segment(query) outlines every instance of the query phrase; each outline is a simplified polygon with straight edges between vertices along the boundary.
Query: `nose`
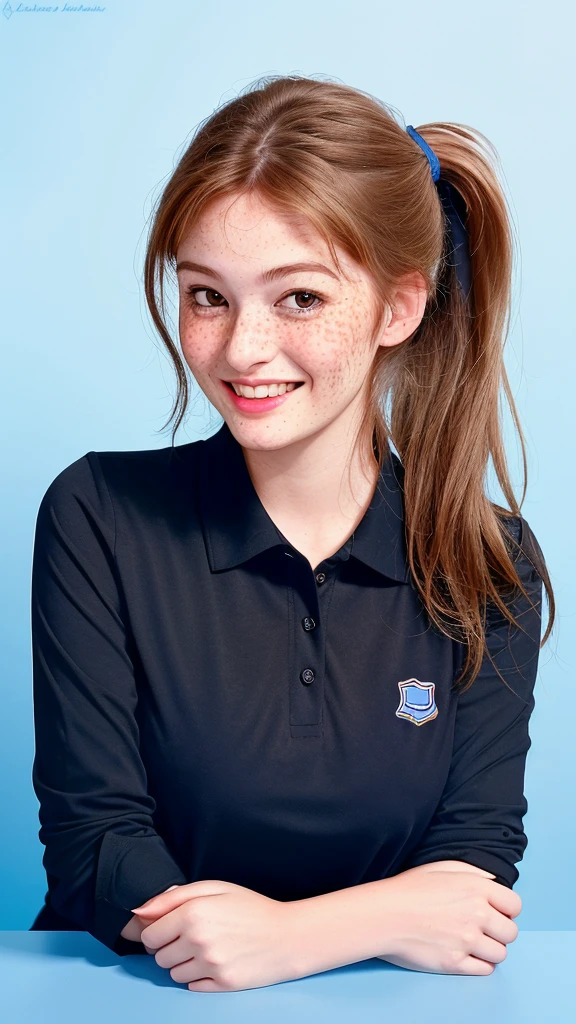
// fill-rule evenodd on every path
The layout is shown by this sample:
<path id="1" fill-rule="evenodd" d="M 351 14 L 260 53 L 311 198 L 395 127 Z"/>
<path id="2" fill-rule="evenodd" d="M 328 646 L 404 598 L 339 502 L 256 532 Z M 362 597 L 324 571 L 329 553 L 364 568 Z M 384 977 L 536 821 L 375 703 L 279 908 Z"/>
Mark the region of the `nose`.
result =
<path id="1" fill-rule="evenodd" d="M 225 344 L 225 355 L 227 363 L 239 372 L 244 372 L 251 367 L 261 362 L 266 363 L 271 361 L 278 350 L 278 341 L 273 324 L 266 320 L 264 312 L 253 309 L 241 311 L 237 313 L 231 325 Z"/>

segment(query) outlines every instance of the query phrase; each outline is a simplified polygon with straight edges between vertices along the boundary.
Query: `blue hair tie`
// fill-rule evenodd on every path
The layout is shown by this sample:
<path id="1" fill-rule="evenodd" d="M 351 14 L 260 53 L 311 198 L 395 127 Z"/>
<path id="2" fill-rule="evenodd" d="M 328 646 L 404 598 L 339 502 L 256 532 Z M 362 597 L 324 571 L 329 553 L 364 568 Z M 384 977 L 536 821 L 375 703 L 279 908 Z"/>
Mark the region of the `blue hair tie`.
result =
<path id="1" fill-rule="evenodd" d="M 426 155 L 429 161 L 433 179 L 435 183 L 440 177 L 441 172 L 439 159 L 421 135 L 416 131 L 412 125 L 408 125 L 406 130 L 410 135 L 419 145 Z"/>
<path id="2" fill-rule="evenodd" d="M 471 273 L 466 204 L 461 194 L 451 182 L 441 178 L 440 161 L 432 149 L 412 125 L 408 125 L 406 130 L 427 156 L 432 174 L 448 223 L 457 278 L 465 298 L 469 299 L 471 288 Z"/>

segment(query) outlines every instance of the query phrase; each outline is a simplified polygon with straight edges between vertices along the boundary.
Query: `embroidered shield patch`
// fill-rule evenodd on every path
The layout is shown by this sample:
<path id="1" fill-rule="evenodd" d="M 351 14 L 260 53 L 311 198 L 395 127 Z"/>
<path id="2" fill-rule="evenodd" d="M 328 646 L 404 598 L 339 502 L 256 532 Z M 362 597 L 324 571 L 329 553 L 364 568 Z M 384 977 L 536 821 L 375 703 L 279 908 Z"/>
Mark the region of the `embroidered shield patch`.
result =
<path id="1" fill-rule="evenodd" d="M 436 718 L 438 713 L 434 695 L 435 683 L 423 683 L 414 678 L 409 679 L 398 683 L 400 694 L 400 703 L 396 711 L 397 717 L 406 719 L 419 726 Z"/>

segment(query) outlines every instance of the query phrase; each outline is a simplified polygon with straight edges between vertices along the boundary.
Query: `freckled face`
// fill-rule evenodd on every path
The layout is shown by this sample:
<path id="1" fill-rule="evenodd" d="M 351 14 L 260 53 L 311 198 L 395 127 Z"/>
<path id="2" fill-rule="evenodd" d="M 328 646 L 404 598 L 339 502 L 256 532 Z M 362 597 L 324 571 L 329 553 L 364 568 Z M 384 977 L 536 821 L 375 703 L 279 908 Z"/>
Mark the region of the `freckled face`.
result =
<path id="1" fill-rule="evenodd" d="M 180 306 L 179 329 L 182 353 L 199 386 L 230 427 L 234 436 L 246 448 L 276 449 L 329 430 L 332 437 L 344 436 L 351 421 L 360 415 L 364 396 L 364 386 L 379 343 L 369 339 L 374 300 L 371 282 L 365 271 L 337 249 L 345 277 L 339 274 L 321 237 L 307 220 L 279 214 L 253 195 L 217 201 L 205 210 L 200 220 L 183 240 L 177 252 Z M 272 380 L 305 382 L 272 408 L 252 412 L 240 408 L 224 381 L 246 377 L 266 381 Z M 267 280 L 261 275 L 273 269 L 304 262 L 322 263 L 326 269 L 297 270 Z M 201 271 L 180 266 L 185 261 L 210 269 Z"/>

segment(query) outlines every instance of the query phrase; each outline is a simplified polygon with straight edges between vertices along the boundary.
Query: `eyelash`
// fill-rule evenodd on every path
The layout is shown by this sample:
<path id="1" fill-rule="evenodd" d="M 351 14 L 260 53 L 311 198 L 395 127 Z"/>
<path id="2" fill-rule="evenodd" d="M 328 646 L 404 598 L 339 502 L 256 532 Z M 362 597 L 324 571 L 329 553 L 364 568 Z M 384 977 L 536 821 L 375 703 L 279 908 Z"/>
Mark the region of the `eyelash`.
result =
<path id="1" fill-rule="evenodd" d="M 297 295 L 306 295 L 318 300 L 316 304 L 312 306 L 303 308 L 297 308 L 289 310 L 290 315 L 294 314 L 298 316 L 303 314 L 308 315 L 321 307 L 324 303 L 324 299 L 317 294 L 305 289 L 301 289 L 290 292 L 282 298 L 284 299 Z M 193 299 L 197 292 L 213 292 L 220 294 L 216 290 L 205 287 L 195 286 L 188 286 L 185 290 L 186 296 L 191 300 Z M 222 306 L 216 306 L 202 305 L 195 301 L 190 301 L 189 305 L 195 312 L 200 309 L 215 309 L 226 308 Z"/>

